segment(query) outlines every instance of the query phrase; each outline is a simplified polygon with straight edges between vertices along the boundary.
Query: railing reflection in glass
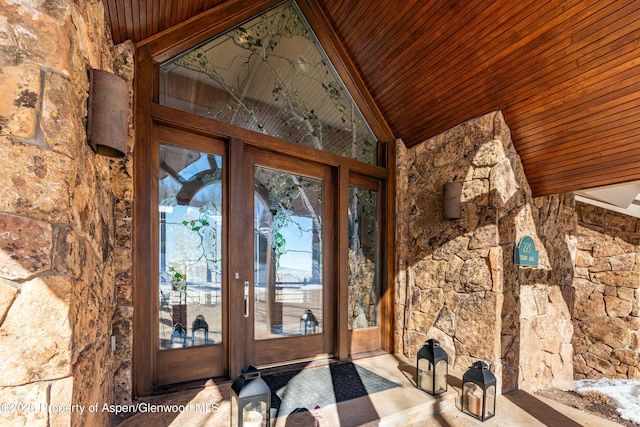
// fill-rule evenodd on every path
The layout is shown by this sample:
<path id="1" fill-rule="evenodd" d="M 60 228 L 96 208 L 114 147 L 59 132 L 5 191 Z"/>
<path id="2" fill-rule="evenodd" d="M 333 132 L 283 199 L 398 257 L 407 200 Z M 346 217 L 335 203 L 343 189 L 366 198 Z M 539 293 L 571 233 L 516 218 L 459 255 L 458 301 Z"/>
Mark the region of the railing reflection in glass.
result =
<path id="1" fill-rule="evenodd" d="M 159 349 L 167 349 L 217 344 L 222 342 L 222 318 L 221 269 L 222 257 L 220 239 L 222 235 L 222 157 L 168 145 L 161 145 L 159 151 L 159 170 L 158 201 L 159 217 L 158 230 L 159 240 Z"/>
<path id="2" fill-rule="evenodd" d="M 322 208 L 323 182 L 320 180 L 262 167 L 255 167 L 254 207 L 254 307 L 255 339 L 263 339 L 321 333 L 323 313 L 322 252 Z"/>

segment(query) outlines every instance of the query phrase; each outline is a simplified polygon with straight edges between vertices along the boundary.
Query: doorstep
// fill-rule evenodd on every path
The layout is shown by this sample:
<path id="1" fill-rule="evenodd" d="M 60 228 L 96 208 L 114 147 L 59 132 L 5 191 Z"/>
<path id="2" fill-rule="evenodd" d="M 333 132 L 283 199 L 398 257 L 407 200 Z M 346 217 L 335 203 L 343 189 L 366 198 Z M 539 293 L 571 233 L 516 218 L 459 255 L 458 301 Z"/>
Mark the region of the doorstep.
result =
<path id="1" fill-rule="evenodd" d="M 458 394 L 451 386 L 448 391 L 436 397 L 426 393 L 416 388 L 414 379 L 415 365 L 410 364 L 406 359 L 388 354 L 354 360 L 353 363 L 358 365 L 386 379 L 396 383 L 400 386 L 361 397 L 344 401 L 310 411 L 311 413 L 294 414 L 289 416 L 276 418 L 271 425 L 277 427 L 310 427 L 314 425 L 312 416 L 317 419 L 320 426 L 378 426 L 382 427 L 424 425 L 429 425 L 429 421 L 436 415 L 446 412 L 456 410 L 455 404 Z"/>
<path id="2" fill-rule="evenodd" d="M 613 427 L 619 425 L 590 414 L 520 391 L 507 395 L 498 395 L 497 415 L 483 423 L 461 412 L 459 398 L 462 373 L 449 371 L 449 390 L 436 398 L 415 387 L 415 364 L 402 356 L 385 354 L 353 360 L 354 363 L 401 386 L 319 408 L 314 408 L 271 420 L 271 427 L 313 427 L 317 425 L 323 427 L 408 427 L 446 426 L 451 427 L 496 427 L 507 426 L 534 427 L 551 426 L 574 427 Z M 111 425 L 124 427 L 133 426 L 187 426 L 226 427 L 230 425 L 230 380 L 203 388 L 186 390 L 137 400 L 133 403 L 145 403 L 149 405 L 176 405 L 187 409 L 183 411 L 138 413 L 126 419 L 113 418 Z"/>

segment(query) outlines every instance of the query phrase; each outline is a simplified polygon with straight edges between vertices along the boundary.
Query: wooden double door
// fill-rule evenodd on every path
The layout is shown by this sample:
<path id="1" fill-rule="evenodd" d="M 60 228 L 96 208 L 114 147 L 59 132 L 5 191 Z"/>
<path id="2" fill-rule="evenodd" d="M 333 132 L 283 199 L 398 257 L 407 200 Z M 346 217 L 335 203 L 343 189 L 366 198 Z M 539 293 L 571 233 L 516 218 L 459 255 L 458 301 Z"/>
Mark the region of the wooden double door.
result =
<path id="1" fill-rule="evenodd" d="M 150 295 L 157 303 L 152 311 L 152 345 L 154 354 L 153 385 L 157 386 L 212 377 L 227 377 L 246 364 L 261 366 L 333 355 L 336 321 L 334 254 L 334 213 L 333 174 L 328 166 L 254 148 L 237 139 L 204 136 L 163 126 L 155 126 L 153 159 L 158 185 L 149 196 L 157 210 L 151 219 L 156 277 L 149 281 Z"/>

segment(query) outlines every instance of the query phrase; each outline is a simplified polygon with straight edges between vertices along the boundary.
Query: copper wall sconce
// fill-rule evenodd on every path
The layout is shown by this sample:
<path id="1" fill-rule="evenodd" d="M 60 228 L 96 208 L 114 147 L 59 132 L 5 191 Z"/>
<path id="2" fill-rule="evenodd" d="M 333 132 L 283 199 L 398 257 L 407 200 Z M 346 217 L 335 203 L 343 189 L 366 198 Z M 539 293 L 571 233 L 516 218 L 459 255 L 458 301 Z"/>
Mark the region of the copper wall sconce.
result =
<path id="1" fill-rule="evenodd" d="M 462 183 L 456 182 L 449 182 L 443 185 L 443 218 L 446 220 L 455 220 L 461 218 L 461 205 Z"/>
<path id="2" fill-rule="evenodd" d="M 119 77 L 107 71 L 95 69 L 90 69 L 89 88 L 87 134 L 87 142 L 96 153 L 102 155 L 110 157 L 123 157 L 127 151 L 129 103 L 129 89 L 127 83 Z"/>

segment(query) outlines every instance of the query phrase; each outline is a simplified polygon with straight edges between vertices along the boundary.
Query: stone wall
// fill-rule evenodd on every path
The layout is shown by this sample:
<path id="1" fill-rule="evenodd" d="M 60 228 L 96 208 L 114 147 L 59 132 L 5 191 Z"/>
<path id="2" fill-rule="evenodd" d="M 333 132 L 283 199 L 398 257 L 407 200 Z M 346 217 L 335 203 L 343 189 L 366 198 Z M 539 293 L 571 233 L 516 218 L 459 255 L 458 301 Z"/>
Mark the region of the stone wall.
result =
<path id="1" fill-rule="evenodd" d="M 466 370 L 474 360 L 490 362 L 503 391 L 519 388 L 531 391 L 552 386 L 567 389 L 572 387 L 572 327 L 569 309 L 575 248 L 575 221 L 572 195 L 533 199 L 519 159 L 502 115 L 498 112 L 467 122 L 409 149 L 400 142 L 398 146 L 397 214 L 398 262 L 396 305 L 396 351 L 413 358 L 428 338 L 437 338 L 450 357 L 450 363 L 455 369 Z M 442 217 L 442 187 L 448 181 L 463 182 L 462 219 L 445 222 Z M 540 259 L 538 268 L 514 266 L 513 255 L 516 245 L 527 234 L 534 239 Z"/>
<path id="2" fill-rule="evenodd" d="M 86 144 L 86 124 L 89 68 L 97 68 L 112 71 L 114 67 L 127 68 L 112 46 L 105 24 L 101 0 L 81 0 L 22 1 L 0 0 L 0 174 L 0 187 L 3 191 L 0 207 L 0 382 L 0 402 L 19 404 L 0 411 L 0 425 L 105 425 L 108 412 L 88 412 L 89 405 L 114 402 L 114 371 L 119 367 L 110 346 L 113 317 L 121 295 L 116 295 L 115 281 L 125 282 L 130 265 L 126 234 L 130 242 L 130 210 L 131 189 L 130 158 L 113 160 L 96 155 Z"/>
<path id="3" fill-rule="evenodd" d="M 114 163 L 112 167 L 112 189 L 114 200 L 114 217 L 115 223 L 114 250 L 116 306 L 116 311 L 113 318 L 113 333 L 116 337 L 114 392 L 115 403 L 122 405 L 131 404 L 132 394 L 133 310 L 133 266 L 132 261 L 133 221 L 133 156 L 129 154 L 126 158 Z M 130 130 L 133 126 L 133 100 L 134 54 L 135 48 L 132 42 L 128 41 L 115 47 L 113 67 L 115 72 L 129 84 L 131 95 Z M 134 144 L 134 134 L 132 130 L 129 135 L 128 147 L 130 151 Z"/>
<path id="4" fill-rule="evenodd" d="M 578 249 L 575 267 L 575 300 L 573 313 L 575 332 L 573 340 L 575 379 L 596 378 L 640 378 L 640 220 L 635 218 L 590 205 L 578 203 L 576 207 L 578 222 Z"/>

